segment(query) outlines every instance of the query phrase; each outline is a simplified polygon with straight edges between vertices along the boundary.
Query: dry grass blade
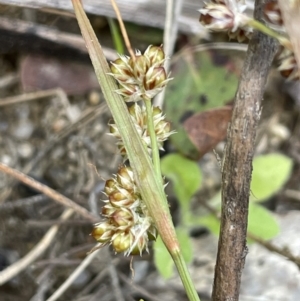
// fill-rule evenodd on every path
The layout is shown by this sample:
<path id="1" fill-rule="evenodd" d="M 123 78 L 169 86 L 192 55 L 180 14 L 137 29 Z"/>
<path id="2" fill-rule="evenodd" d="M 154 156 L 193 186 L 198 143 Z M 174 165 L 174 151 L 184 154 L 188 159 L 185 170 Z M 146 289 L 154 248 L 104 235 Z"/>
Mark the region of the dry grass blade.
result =
<path id="1" fill-rule="evenodd" d="M 29 186 L 41 192 L 62 205 L 70 208 L 83 217 L 93 222 L 98 221 L 98 218 L 84 208 L 80 206 L 68 198 L 59 193 L 45 185 L 24 174 L 23 173 L 8 166 L 0 162 L 0 171 L 1 171 L 11 176 Z"/>
<path id="2" fill-rule="evenodd" d="M 25 256 L 21 259 L 4 270 L 0 272 L 0 286 L 7 282 L 17 275 L 25 269 L 39 257 L 40 257 L 51 244 L 55 237 L 59 229 L 59 225 L 53 225 L 47 232 L 37 245 Z M 62 221 L 66 220 L 71 217 L 71 215 L 75 212 L 71 209 L 66 209 L 61 216 Z"/>
<path id="3" fill-rule="evenodd" d="M 85 258 L 82 262 L 74 271 L 69 277 L 56 291 L 51 297 L 46 300 L 47 301 L 54 301 L 58 299 L 70 286 L 82 272 L 93 260 L 98 254 L 101 251 L 98 249 Z"/>
<path id="4" fill-rule="evenodd" d="M 128 37 L 128 36 L 123 20 L 119 9 L 118 6 L 114 0 L 111 0 L 112 5 L 116 14 L 119 24 L 122 34 L 126 47 L 129 53 L 133 60 L 134 62 L 135 60 L 135 55 L 133 50 L 132 49 L 130 41 Z"/>

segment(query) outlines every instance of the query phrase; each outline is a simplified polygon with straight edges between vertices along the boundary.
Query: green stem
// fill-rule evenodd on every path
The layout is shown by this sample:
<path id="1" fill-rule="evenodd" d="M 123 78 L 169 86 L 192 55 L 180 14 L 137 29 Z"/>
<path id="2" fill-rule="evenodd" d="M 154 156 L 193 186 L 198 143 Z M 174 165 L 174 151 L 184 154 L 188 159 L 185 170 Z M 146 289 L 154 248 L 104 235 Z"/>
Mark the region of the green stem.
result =
<path id="1" fill-rule="evenodd" d="M 200 301 L 200 299 L 194 286 L 185 262 L 183 258 L 182 254 L 179 250 L 179 252 L 174 254 L 171 254 L 178 271 L 186 292 L 190 301 Z"/>
<path id="2" fill-rule="evenodd" d="M 290 50 L 293 51 L 291 43 L 288 39 L 277 32 L 266 26 L 262 23 L 254 19 L 250 18 L 247 21 L 247 25 L 257 30 L 278 40 L 281 45 Z"/>
<path id="3" fill-rule="evenodd" d="M 152 154 L 152 158 L 155 172 L 158 179 L 162 184 L 162 178 L 160 162 L 159 150 L 157 141 L 157 137 L 155 131 L 153 119 L 153 113 L 151 99 L 144 97 L 144 102 L 146 107 L 147 119 L 147 129 L 149 133 L 151 142 Z"/>
<path id="4" fill-rule="evenodd" d="M 108 24 L 110 28 L 111 34 L 113 40 L 114 46 L 117 52 L 117 53 L 122 54 L 125 52 L 124 49 L 123 40 L 122 42 L 122 37 L 116 24 L 114 19 L 110 18 L 107 18 Z"/>

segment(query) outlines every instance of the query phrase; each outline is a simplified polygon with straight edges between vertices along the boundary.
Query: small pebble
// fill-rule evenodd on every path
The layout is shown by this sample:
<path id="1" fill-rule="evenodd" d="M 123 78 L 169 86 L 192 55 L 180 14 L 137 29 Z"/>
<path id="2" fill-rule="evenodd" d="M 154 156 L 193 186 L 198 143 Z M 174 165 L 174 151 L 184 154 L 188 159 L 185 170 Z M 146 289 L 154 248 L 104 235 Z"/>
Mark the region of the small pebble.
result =
<path id="1" fill-rule="evenodd" d="M 23 159 L 28 159 L 32 157 L 34 150 L 33 146 L 29 143 L 25 142 L 19 144 L 17 149 L 19 156 Z"/>

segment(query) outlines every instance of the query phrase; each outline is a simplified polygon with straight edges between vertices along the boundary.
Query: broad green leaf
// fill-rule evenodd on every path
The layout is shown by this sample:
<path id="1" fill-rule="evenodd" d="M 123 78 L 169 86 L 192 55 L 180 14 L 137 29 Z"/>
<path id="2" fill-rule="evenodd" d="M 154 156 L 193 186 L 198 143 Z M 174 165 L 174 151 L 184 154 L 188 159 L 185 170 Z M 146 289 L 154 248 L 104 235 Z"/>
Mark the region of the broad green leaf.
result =
<path id="1" fill-rule="evenodd" d="M 154 245 L 154 262 L 156 267 L 158 271 L 161 275 L 163 277 L 166 279 L 170 278 L 172 276 L 174 268 L 174 263 L 162 240 L 160 236 L 159 235 Z"/>
<path id="2" fill-rule="evenodd" d="M 174 268 L 174 263 L 171 257 L 162 241 L 160 237 L 158 237 L 154 245 L 154 259 L 155 265 L 161 275 L 166 279 L 170 278 L 173 274 Z M 193 255 L 191 241 L 187 229 L 180 227 L 176 228 L 176 232 L 181 249 L 185 262 L 187 263 L 191 262 Z"/>
<path id="3" fill-rule="evenodd" d="M 179 154 L 171 154 L 162 158 L 161 165 L 162 173 L 173 182 L 174 187 L 174 191 L 179 201 L 182 208 L 183 214 L 188 210 L 191 198 L 200 187 L 201 182 L 202 178 L 201 172 L 197 163 L 184 157 Z"/>
<path id="4" fill-rule="evenodd" d="M 172 76 L 174 79 L 168 84 L 166 92 L 165 112 L 167 117 L 172 123 L 173 129 L 177 130 L 177 134 L 170 137 L 171 141 L 180 152 L 189 157 L 194 158 L 198 158 L 198 152 L 187 136 L 181 124 L 190 116 L 196 113 L 206 110 L 222 106 L 230 101 L 233 97 L 235 93 L 237 85 L 237 75 L 230 71 L 223 65 L 218 65 L 213 62 L 212 55 L 208 52 L 193 52 L 187 53 L 185 52 L 176 62 L 172 67 Z"/>
<path id="5" fill-rule="evenodd" d="M 280 229 L 278 224 L 275 218 L 270 211 L 266 209 L 260 205 L 253 203 L 255 202 L 250 202 L 249 206 L 248 225 L 248 232 L 260 238 L 265 240 L 269 240 L 273 238 L 278 234 Z"/>
<path id="6" fill-rule="evenodd" d="M 283 186 L 288 179 L 290 175 L 292 166 L 292 160 L 284 155 L 275 153 L 259 156 L 254 158 L 253 163 L 253 169 L 251 187 L 251 194 L 250 198 L 254 201 L 263 201 L 267 199 L 279 191 Z"/>

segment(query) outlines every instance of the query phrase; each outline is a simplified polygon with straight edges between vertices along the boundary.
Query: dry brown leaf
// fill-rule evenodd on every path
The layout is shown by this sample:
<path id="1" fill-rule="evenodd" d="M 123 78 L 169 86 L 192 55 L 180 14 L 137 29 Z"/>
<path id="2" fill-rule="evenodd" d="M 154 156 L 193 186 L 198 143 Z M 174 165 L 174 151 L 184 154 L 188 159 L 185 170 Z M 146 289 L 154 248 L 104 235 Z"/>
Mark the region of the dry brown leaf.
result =
<path id="1" fill-rule="evenodd" d="M 184 127 L 190 139 L 199 152 L 200 156 L 204 155 L 206 153 L 212 149 L 221 141 L 226 137 L 227 127 L 229 121 L 230 121 L 232 113 L 232 106 L 225 106 L 223 107 L 206 111 L 196 114 L 187 119 L 184 123 Z"/>
<path id="2" fill-rule="evenodd" d="M 21 60 L 20 68 L 22 88 L 26 92 L 41 90 L 46 90 L 61 87 L 68 95 L 78 95 L 83 94 L 93 89 L 98 89 L 99 85 L 97 79 L 91 66 L 68 60 L 59 60 L 55 58 L 41 56 L 32 54 L 27 56 Z"/>

